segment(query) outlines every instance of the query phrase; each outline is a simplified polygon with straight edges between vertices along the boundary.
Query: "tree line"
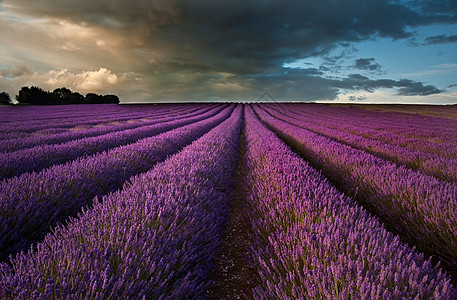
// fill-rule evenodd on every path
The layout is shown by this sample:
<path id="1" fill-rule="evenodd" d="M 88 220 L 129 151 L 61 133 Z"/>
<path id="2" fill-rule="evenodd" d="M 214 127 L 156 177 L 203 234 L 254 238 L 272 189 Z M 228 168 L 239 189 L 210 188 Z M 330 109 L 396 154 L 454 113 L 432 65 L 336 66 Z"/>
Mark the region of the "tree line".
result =
<path id="1" fill-rule="evenodd" d="M 93 93 L 89 93 L 84 96 L 77 92 L 73 92 L 66 87 L 58 88 L 51 92 L 50 91 L 46 91 L 36 86 L 30 87 L 22 87 L 18 94 L 15 98 L 18 104 L 41 105 L 52 105 L 75 104 L 99 104 L 112 103 L 119 104 L 119 98 L 115 95 L 108 94 L 106 95 L 100 95 Z M 5 92 L 0 92 L 0 104 L 7 105 L 12 105 L 14 104 L 9 94 Z"/>

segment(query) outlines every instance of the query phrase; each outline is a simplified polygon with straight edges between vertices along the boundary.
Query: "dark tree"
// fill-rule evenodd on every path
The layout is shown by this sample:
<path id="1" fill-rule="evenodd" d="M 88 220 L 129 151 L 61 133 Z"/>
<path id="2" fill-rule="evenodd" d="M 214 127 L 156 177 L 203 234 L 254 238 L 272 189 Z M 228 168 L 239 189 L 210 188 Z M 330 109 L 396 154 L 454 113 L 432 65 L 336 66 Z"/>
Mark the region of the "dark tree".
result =
<path id="1" fill-rule="evenodd" d="M 120 102 L 119 97 L 115 95 L 113 95 L 107 94 L 109 95 L 104 95 L 103 98 L 103 103 L 108 103 L 119 104 Z"/>
<path id="2" fill-rule="evenodd" d="M 72 92 L 68 99 L 69 99 L 68 105 L 69 104 L 83 104 L 84 102 L 84 96 L 81 94 L 77 92 Z"/>
<path id="3" fill-rule="evenodd" d="M 0 92 L 0 104 L 5 105 L 10 105 L 12 104 L 11 99 L 9 94 L 5 92 Z"/>
<path id="4" fill-rule="evenodd" d="M 58 88 L 53 91 L 53 96 L 54 94 L 55 99 L 59 104 L 62 103 L 67 103 L 69 97 L 71 96 L 72 92 L 70 89 L 63 87 L 62 88 Z"/>
<path id="5" fill-rule="evenodd" d="M 84 100 L 84 96 L 76 92 L 72 92 L 70 89 L 63 87 L 62 88 L 58 88 L 53 91 L 54 101 L 56 101 L 56 104 L 82 104 Z"/>
<path id="6" fill-rule="evenodd" d="M 100 95 L 93 93 L 88 93 L 85 98 L 84 101 L 84 103 L 91 104 L 109 104 L 107 103 L 119 104 L 120 100 L 119 99 L 116 95 Z"/>
<path id="7" fill-rule="evenodd" d="M 44 105 L 55 104 L 55 100 L 53 95 L 50 93 L 38 87 L 34 86 L 30 87 L 22 87 L 19 93 L 16 97 L 16 100 L 20 103 L 26 103 L 36 105 Z"/>
<path id="8" fill-rule="evenodd" d="M 25 103 L 35 105 L 49 105 L 72 104 L 93 104 L 112 103 L 119 104 L 119 98 L 115 95 L 106 95 L 102 96 L 94 93 L 88 93 L 85 97 L 79 93 L 73 92 L 69 89 L 64 87 L 55 89 L 53 92 L 48 92 L 36 86 L 30 87 L 22 87 L 19 93 L 16 97 L 16 100 L 20 103 Z"/>
<path id="9" fill-rule="evenodd" d="M 84 99 L 84 103 L 87 104 L 93 104 L 100 103 L 100 98 L 102 97 L 94 93 L 87 93 Z"/>

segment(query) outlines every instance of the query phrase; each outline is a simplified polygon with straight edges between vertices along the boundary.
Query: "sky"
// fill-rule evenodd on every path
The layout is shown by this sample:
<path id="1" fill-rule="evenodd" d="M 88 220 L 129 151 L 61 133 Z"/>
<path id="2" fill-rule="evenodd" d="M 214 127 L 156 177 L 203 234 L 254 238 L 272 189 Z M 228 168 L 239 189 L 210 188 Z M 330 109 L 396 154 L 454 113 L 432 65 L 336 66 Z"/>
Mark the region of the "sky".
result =
<path id="1" fill-rule="evenodd" d="M 320 0 L 263 1 L 237 0 L 229 1 L 207 0 L 40 0 L 0 0 L 0 91 L 7 91 L 13 98 L 22 86 L 38 86 L 46 90 L 64 87 L 85 94 L 90 92 L 119 95 L 122 103 L 184 101 L 256 101 L 266 90 L 279 101 L 301 101 L 367 103 L 415 103 L 448 104 L 457 103 L 457 0 L 427 0 L 423 1 L 401 0 Z"/>

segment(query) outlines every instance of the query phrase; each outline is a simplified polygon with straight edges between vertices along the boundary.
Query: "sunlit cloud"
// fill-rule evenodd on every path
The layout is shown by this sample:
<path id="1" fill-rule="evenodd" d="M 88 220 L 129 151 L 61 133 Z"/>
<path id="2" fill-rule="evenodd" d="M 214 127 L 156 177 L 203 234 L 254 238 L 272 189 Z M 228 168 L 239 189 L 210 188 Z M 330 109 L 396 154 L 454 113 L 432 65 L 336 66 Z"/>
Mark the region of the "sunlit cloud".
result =
<path id="1" fill-rule="evenodd" d="M 108 89 L 112 86 L 128 82 L 125 72 L 120 78 L 115 74 L 111 73 L 111 71 L 105 68 L 101 68 L 97 71 L 87 71 L 79 73 L 71 73 L 66 69 L 58 71 L 53 70 L 43 76 L 43 78 L 49 77 L 45 82 L 48 86 L 62 86 L 73 87 L 74 90 L 85 92 L 92 91 L 102 91 Z"/>
<path id="2" fill-rule="evenodd" d="M 47 72 L 38 72 L 34 71 L 28 66 L 17 66 L 0 70 L 0 89 L 11 93 L 11 95 L 15 95 L 22 86 L 38 86 L 51 91 L 56 88 L 65 87 L 78 92 L 83 93 L 96 92 L 107 93 L 113 90 L 117 90 L 130 81 L 126 73 L 120 74 L 119 75 L 112 73 L 112 71 L 105 68 L 100 68 L 96 71 L 85 71 L 77 73 L 71 72 L 67 69 L 57 70 L 51 70 Z"/>

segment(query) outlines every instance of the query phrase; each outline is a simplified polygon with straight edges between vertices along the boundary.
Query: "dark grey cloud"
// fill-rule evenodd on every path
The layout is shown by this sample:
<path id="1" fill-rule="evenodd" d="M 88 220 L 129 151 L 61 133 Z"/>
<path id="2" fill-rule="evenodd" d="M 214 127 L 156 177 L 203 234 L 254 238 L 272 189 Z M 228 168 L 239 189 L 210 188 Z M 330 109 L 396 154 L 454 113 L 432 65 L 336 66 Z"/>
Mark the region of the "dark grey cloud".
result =
<path id="1" fill-rule="evenodd" d="M 401 79 L 403 80 L 397 81 L 397 87 L 401 87 L 398 91 L 398 95 L 409 96 L 416 95 L 423 96 L 442 93 L 440 92 L 443 92 L 436 87 L 437 86 L 429 85 L 424 85 L 423 83 L 405 79 Z"/>
<path id="2" fill-rule="evenodd" d="M 349 90 L 364 90 L 368 92 L 373 92 L 379 88 L 398 88 L 398 92 L 397 95 L 408 96 L 424 96 L 428 95 L 441 93 L 442 91 L 435 86 L 431 85 L 424 85 L 424 83 L 419 82 L 407 79 L 394 80 L 390 79 L 376 79 L 374 80 L 360 74 L 352 74 L 348 76 L 348 77 L 335 82 L 334 81 L 334 85 L 342 89 Z"/>
<path id="3" fill-rule="evenodd" d="M 421 14 L 426 15 L 432 20 L 434 19 L 444 23 L 453 24 L 457 19 L 457 2 L 453 0 L 432 0 L 410 1 L 396 0 L 397 3 L 402 3 L 407 7 Z"/>
<path id="4" fill-rule="evenodd" d="M 314 68 L 308 68 L 306 69 L 302 69 L 296 70 L 298 69 L 293 69 L 286 71 L 285 70 L 285 74 L 289 74 L 288 73 L 292 74 L 296 74 L 298 73 L 302 75 L 313 76 L 320 76 L 324 75 L 324 71 L 323 73 L 320 69 Z"/>
<path id="5" fill-rule="evenodd" d="M 343 43 L 354 42 L 377 36 L 388 37 L 396 39 L 409 37 L 412 33 L 408 28 L 434 22 L 448 22 L 448 18 L 420 13 L 400 2 L 384 1 L 369 1 L 360 6 L 360 1 L 347 0 L 332 4 L 316 1 L 230 1 L 197 0 L 193 1 L 173 0 L 143 1 L 103 0 L 99 1 L 87 0 L 45 0 L 41 1 L 15 0 L 10 4 L 13 9 L 27 14 L 66 19 L 79 24 L 87 24 L 115 30 L 121 33 L 132 33 L 139 37 L 138 43 L 131 46 L 149 49 L 158 48 L 167 49 L 167 55 L 162 60 L 163 68 L 173 70 L 196 66 L 226 72 L 249 73 L 268 72 L 279 67 L 283 62 L 323 53 Z M 180 58 L 186 62 L 181 64 Z M 434 9 L 440 8 L 434 4 Z"/>
<path id="6" fill-rule="evenodd" d="M 324 1 L 306 0 L 275 1 L 253 0 L 249 1 L 179 0 L 98 0 L 44 0 L 40 1 L 24 0 L 3 0 L 0 4 L 12 11 L 34 17 L 47 18 L 56 22 L 63 20 L 87 29 L 100 28 L 100 33 L 96 40 L 97 45 L 104 35 L 116 41 L 116 47 L 124 49 L 113 53 L 112 65 L 107 66 L 109 70 L 141 74 L 141 88 L 147 89 L 148 84 L 161 97 L 185 97 L 191 94 L 196 97 L 212 94 L 223 97 L 231 93 L 248 96 L 261 93 L 266 87 L 277 94 L 283 94 L 292 99 L 303 97 L 310 99 L 335 99 L 342 89 L 371 91 L 381 87 L 399 88 L 398 93 L 404 95 L 426 95 L 439 92 L 438 88 L 417 82 L 397 81 L 389 79 L 372 80 L 361 75 L 352 75 L 342 79 L 330 79 L 323 76 L 325 71 L 337 70 L 340 58 L 327 56 L 327 63 L 318 69 L 313 68 L 297 71 L 283 68 L 283 63 L 314 56 L 325 56 L 338 47 L 350 47 L 351 43 L 382 37 L 394 39 L 405 39 L 413 36 L 415 27 L 430 24 L 449 24 L 457 22 L 455 1 L 400 1 L 382 0 L 361 2 L 357 0 Z M 362 58 L 355 61 L 355 67 L 362 70 L 379 71 L 381 66 L 372 58 Z M 119 66 L 121 60 L 117 53 L 122 53 L 122 61 L 129 61 L 130 70 L 122 70 Z M 66 51 L 78 49 L 78 45 L 64 44 Z M 105 55 L 98 58 L 105 60 L 110 56 Z"/>
<path id="7" fill-rule="evenodd" d="M 252 87 L 253 93 L 250 100 L 256 99 L 266 89 L 279 100 L 306 101 L 310 101 L 327 99 L 331 100 L 336 99 L 339 93 L 340 89 L 334 85 L 334 81 L 320 76 L 316 76 L 313 71 L 296 69 L 297 70 L 289 70 L 286 72 L 280 72 L 267 75 L 248 75 L 242 76 L 239 80 L 244 81 L 248 81 Z"/>
<path id="8" fill-rule="evenodd" d="M 358 69 L 372 71 L 380 71 L 382 66 L 375 62 L 375 58 L 360 58 L 355 61 L 354 67 Z"/>
<path id="9" fill-rule="evenodd" d="M 457 35 L 439 35 L 435 36 L 431 36 L 426 38 L 424 42 L 424 46 L 425 45 L 441 44 L 448 43 L 453 43 L 457 42 Z"/>
<path id="10" fill-rule="evenodd" d="M 348 96 L 348 100 L 351 101 L 362 101 L 367 99 L 367 97 L 365 96 L 356 96 L 350 95 L 352 96 Z"/>
<path id="11" fill-rule="evenodd" d="M 327 99 L 330 100 L 336 100 L 339 94 L 349 91 L 366 91 L 371 93 L 380 88 L 397 88 L 397 95 L 408 96 L 421 96 L 442 93 L 437 87 L 419 82 L 406 79 L 395 80 L 389 79 L 370 79 L 369 77 L 359 74 L 352 74 L 346 77 L 340 79 L 326 78 L 320 76 L 316 76 L 308 69 L 304 70 L 296 70 L 292 72 L 272 74 L 268 76 L 247 76 L 239 80 L 249 80 L 252 87 L 256 88 L 257 95 L 262 94 L 262 87 L 267 87 L 270 92 L 274 95 L 282 95 L 286 93 L 290 96 L 290 100 L 301 100 L 310 101 Z M 356 98 L 354 100 L 364 100 Z"/>

